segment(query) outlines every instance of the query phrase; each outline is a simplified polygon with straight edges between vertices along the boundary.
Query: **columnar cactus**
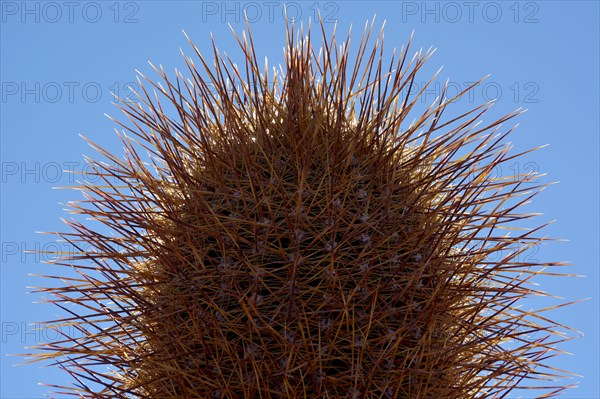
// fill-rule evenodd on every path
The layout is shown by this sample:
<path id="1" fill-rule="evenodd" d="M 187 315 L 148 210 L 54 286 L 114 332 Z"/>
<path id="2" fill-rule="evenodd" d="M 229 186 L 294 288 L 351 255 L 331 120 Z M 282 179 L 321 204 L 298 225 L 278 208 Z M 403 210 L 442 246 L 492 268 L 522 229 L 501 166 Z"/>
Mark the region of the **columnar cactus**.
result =
<path id="1" fill-rule="evenodd" d="M 350 58 L 348 45 L 338 47 L 334 36 L 325 39 L 319 52 L 313 48 L 309 37 L 288 26 L 285 64 L 279 75 L 259 66 L 251 36 L 236 37 L 246 58 L 241 68 L 215 50 L 215 63 L 207 62 L 192 43 L 198 59 L 184 58 L 190 74 L 168 77 L 162 68 L 155 68 L 163 81 L 159 84 L 141 75 L 139 101 L 119 104 L 130 121 L 121 123 L 125 157 L 116 156 L 90 142 L 106 162 L 89 160 L 90 176 L 103 182 L 81 184 L 86 199 L 70 203 L 71 212 L 97 219 L 112 231 L 111 235 L 75 220 L 67 221 L 73 232 L 56 234 L 81 249 L 54 262 L 76 270 L 80 277 L 46 289 L 67 313 L 58 323 L 78 328 L 62 340 L 42 345 L 36 359 L 54 359 L 76 379 L 72 387 L 58 387 L 63 394 L 94 398 L 458 398 L 503 398 L 512 390 L 563 373 L 543 368 L 558 342 L 567 339 L 557 331 L 558 324 L 518 307 L 524 297 L 544 294 L 527 283 L 544 267 L 559 266 L 561 262 L 539 263 L 521 259 L 524 250 L 541 242 L 537 230 L 503 230 L 533 216 L 519 209 L 544 186 L 534 184 L 535 175 L 497 176 L 497 167 L 525 153 L 512 154 L 504 140 L 512 129 L 504 127 L 520 110 L 487 124 L 478 124 L 492 104 L 487 102 L 459 115 L 445 116 L 464 93 L 449 99 L 445 92 L 426 110 L 417 113 L 422 91 L 411 90 L 418 72 L 432 53 L 419 51 L 411 58 L 409 44 L 384 65 L 380 35 L 371 46 L 372 25 L 366 26 L 355 59 Z M 531 384 L 548 397 L 565 389 L 561 384 Z"/>

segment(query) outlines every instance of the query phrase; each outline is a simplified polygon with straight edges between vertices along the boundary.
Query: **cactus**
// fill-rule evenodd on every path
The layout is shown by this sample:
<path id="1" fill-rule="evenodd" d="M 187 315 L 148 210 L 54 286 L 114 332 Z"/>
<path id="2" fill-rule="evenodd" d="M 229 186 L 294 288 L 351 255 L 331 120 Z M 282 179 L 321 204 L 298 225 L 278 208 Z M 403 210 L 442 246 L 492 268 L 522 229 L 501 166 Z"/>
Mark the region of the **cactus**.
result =
<path id="1" fill-rule="evenodd" d="M 347 44 L 339 47 L 334 36 L 324 36 L 320 52 L 313 48 L 310 36 L 287 24 L 285 63 L 279 74 L 259 65 L 251 35 L 235 36 L 246 59 L 240 68 L 214 48 L 215 63 L 207 62 L 190 40 L 196 59 L 185 57 L 189 78 L 178 72 L 174 78 L 156 66 L 160 84 L 140 74 L 139 101 L 118 104 L 129 121 L 115 121 L 123 130 L 124 158 L 114 155 L 88 140 L 107 162 L 88 160 L 95 183 L 81 183 L 86 199 L 69 203 L 71 212 L 101 221 L 104 230 L 71 219 L 71 233 L 55 233 L 77 250 L 52 262 L 77 273 L 78 278 L 52 277 L 65 283 L 42 288 L 67 315 L 51 325 L 76 327 L 61 340 L 40 345 L 33 359 L 54 361 L 74 378 L 73 386 L 54 386 L 60 394 L 94 398 L 501 398 L 518 388 L 532 387 L 544 398 L 566 390 L 564 383 L 543 383 L 566 376 L 546 363 L 566 336 L 559 331 L 562 326 L 537 312 L 518 308 L 525 298 L 545 294 L 529 283 L 546 268 L 564 265 L 522 260 L 523 251 L 546 240 L 537 236 L 539 229 L 505 231 L 536 215 L 519 211 L 544 185 L 535 183 L 536 175 L 496 176 L 494 169 L 530 151 L 513 154 L 504 140 L 512 130 L 501 127 L 522 111 L 514 111 L 488 124 L 477 124 L 492 105 L 491 101 L 449 117 L 445 115 L 469 89 L 449 99 L 445 90 L 429 108 L 416 112 L 423 90 L 411 90 L 418 73 L 433 51 L 410 53 L 410 42 L 384 64 L 381 32 L 372 44 L 373 23 L 366 25 L 354 60 Z"/>

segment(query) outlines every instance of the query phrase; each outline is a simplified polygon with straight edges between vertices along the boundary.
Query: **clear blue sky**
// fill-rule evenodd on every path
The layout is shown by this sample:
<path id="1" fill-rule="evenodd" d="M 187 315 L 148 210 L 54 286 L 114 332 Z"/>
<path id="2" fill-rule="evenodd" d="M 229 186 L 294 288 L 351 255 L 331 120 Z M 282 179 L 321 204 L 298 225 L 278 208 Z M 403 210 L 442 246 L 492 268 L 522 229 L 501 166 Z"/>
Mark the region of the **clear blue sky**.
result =
<path id="1" fill-rule="evenodd" d="M 55 369 L 32 366 L 11 367 L 19 360 L 6 354 L 23 352 L 25 346 L 56 337 L 50 330 L 35 331 L 35 321 L 52 319 L 59 312 L 51 306 L 31 303 L 40 298 L 27 292 L 26 286 L 44 283 L 27 274 L 49 272 L 37 255 L 22 253 L 24 249 L 52 249 L 52 237 L 38 235 L 33 232 L 65 229 L 58 218 L 65 216 L 59 203 L 79 198 L 77 192 L 51 189 L 55 186 L 73 184 L 72 177 L 62 170 L 81 170 L 84 166 L 82 154 L 94 154 L 77 135 L 83 134 L 117 152 L 121 150 L 111 124 L 103 113 L 118 115 L 111 103 L 111 90 L 125 96 L 127 86 L 134 81 L 136 68 L 153 77 L 147 62 L 162 63 L 168 71 L 181 64 L 179 47 L 190 53 L 182 28 L 209 57 L 209 31 L 214 33 L 221 49 L 235 48 L 226 21 L 241 31 L 244 9 L 250 18 L 258 54 L 267 56 L 272 66 L 282 62 L 284 23 L 281 4 L 273 2 L 204 2 L 164 1 L 120 1 L 76 2 L 1 1 L 1 211 L 1 398 L 41 398 L 46 389 L 37 382 L 67 383 L 67 375 Z M 520 126 L 512 138 L 516 150 L 546 144 L 550 146 L 519 161 L 503 172 L 538 170 L 549 174 L 543 181 L 561 181 L 542 193 L 529 209 L 545 213 L 538 221 L 558 220 L 545 231 L 546 235 L 571 240 L 547 245 L 536 254 L 540 259 L 573 261 L 572 272 L 589 276 L 581 279 L 544 280 L 542 288 L 568 300 L 587 298 L 592 299 L 554 314 L 554 318 L 585 333 L 584 337 L 563 347 L 574 355 L 561 357 L 553 364 L 582 375 L 579 388 L 568 393 L 566 398 L 599 398 L 599 177 L 599 7 L 597 1 L 456 2 L 366 1 L 311 1 L 289 3 L 289 13 L 307 22 L 319 5 L 326 22 L 338 20 L 338 32 L 345 33 L 353 22 L 355 45 L 366 19 L 377 13 L 377 27 L 386 18 L 386 48 L 400 47 L 415 30 L 415 48 L 435 46 L 438 50 L 430 62 L 428 72 L 444 66 L 439 82 L 450 79 L 456 89 L 492 72 L 488 82 L 476 89 L 464 107 L 498 96 L 497 114 L 503 114 L 521 106 L 530 110 L 519 118 Z"/>

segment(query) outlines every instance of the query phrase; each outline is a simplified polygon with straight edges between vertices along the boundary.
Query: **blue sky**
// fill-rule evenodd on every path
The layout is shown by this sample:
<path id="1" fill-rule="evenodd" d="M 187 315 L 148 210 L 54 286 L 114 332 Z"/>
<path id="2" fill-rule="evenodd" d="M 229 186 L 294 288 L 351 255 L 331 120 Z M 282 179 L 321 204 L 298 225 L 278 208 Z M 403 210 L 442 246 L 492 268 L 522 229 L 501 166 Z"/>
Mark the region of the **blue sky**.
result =
<path id="1" fill-rule="evenodd" d="M 44 284 L 27 273 L 43 273 L 51 270 L 39 255 L 23 253 L 24 249 L 53 249 L 62 246 L 34 231 L 65 230 L 59 218 L 65 216 L 59 203 L 80 198 L 76 192 L 51 188 L 75 183 L 64 170 L 81 171 L 85 166 L 82 154 L 94 155 L 78 134 L 83 134 L 119 153 L 121 149 L 112 124 L 103 114 L 118 115 L 111 103 L 111 91 L 123 96 L 135 78 L 135 68 L 153 77 L 148 60 L 169 70 L 182 65 L 179 48 L 192 55 L 182 29 L 193 39 L 202 52 L 210 57 L 210 31 L 222 48 L 237 54 L 227 21 L 239 32 L 243 29 L 243 11 L 247 11 L 259 56 L 267 56 L 271 65 L 281 64 L 284 39 L 283 5 L 277 2 L 123 1 L 71 2 L 1 1 L 1 164 L 2 168 L 1 205 L 1 398 L 40 398 L 46 390 L 37 382 L 66 383 L 68 379 L 64 372 L 36 365 L 13 367 L 19 360 L 6 354 L 23 352 L 25 346 L 56 338 L 51 330 L 35 331 L 37 321 L 53 319 L 58 312 L 51 306 L 32 303 L 40 297 L 27 293 L 27 286 Z M 499 98 L 494 111 L 498 116 L 521 106 L 529 111 L 519 117 L 520 126 L 511 139 L 516 150 L 551 144 L 508 167 L 503 173 L 535 171 L 547 172 L 544 182 L 561 181 L 539 195 L 528 209 L 544 213 L 539 222 L 558 220 L 546 229 L 546 235 L 570 240 L 543 246 L 536 255 L 542 260 L 568 260 L 575 265 L 568 271 L 588 276 L 580 279 L 543 279 L 541 288 L 569 300 L 591 298 L 585 302 L 553 314 L 555 320 L 584 332 L 585 336 L 562 347 L 573 354 L 562 356 L 553 364 L 581 375 L 579 386 L 564 397 L 599 399 L 599 203 L 599 6 L 597 1 L 450 2 L 392 1 L 301 1 L 288 3 L 288 13 L 306 22 L 320 8 L 329 31 L 337 19 L 339 36 L 344 36 L 350 24 L 354 24 L 353 39 L 356 45 L 365 21 L 377 14 L 376 28 L 386 19 L 385 40 L 388 50 L 403 45 L 414 29 L 414 48 L 435 46 L 437 50 L 421 78 L 423 82 L 443 64 L 439 85 L 448 78 L 457 89 L 492 72 L 492 76 L 463 101 L 462 106 L 473 106 L 491 98 Z M 433 101 L 436 87 L 425 99 Z"/>

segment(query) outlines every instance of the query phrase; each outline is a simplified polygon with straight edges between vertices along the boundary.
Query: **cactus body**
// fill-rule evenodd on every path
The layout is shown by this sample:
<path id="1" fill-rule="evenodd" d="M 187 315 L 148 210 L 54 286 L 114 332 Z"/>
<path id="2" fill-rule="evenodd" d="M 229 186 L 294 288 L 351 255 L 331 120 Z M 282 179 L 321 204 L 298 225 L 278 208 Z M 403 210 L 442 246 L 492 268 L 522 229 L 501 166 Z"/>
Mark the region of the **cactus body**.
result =
<path id="1" fill-rule="evenodd" d="M 379 37 L 374 47 L 367 46 L 370 29 L 366 29 L 355 60 L 350 59 L 347 46 L 338 49 L 334 38 L 325 40 L 320 54 L 305 36 L 295 37 L 293 28 L 288 30 L 285 72 L 279 76 L 260 72 L 251 40 L 238 39 L 246 57 L 244 67 L 233 66 L 215 50 L 215 64 L 186 58 L 190 78 L 170 77 L 160 68 L 161 84 L 145 80 L 161 97 L 156 97 L 143 86 L 138 102 L 120 105 L 130 121 L 122 124 L 126 158 L 114 156 L 92 143 L 109 162 L 90 161 L 92 173 L 104 182 L 83 184 L 86 200 L 71 203 L 73 212 L 97 218 L 115 233 L 109 237 L 75 220 L 68 222 L 74 232 L 59 235 L 77 247 L 87 243 L 93 248 L 56 261 L 80 272 L 80 280 L 49 289 L 60 306 L 76 304 L 80 310 L 62 320 L 89 332 L 44 346 L 40 358 L 57 358 L 77 382 L 61 391 L 92 398 L 346 398 L 500 398 L 532 378 L 548 377 L 542 366 L 559 339 L 554 325 L 518 308 L 519 300 L 537 293 L 527 282 L 544 265 L 520 260 L 515 244 L 535 245 L 542 241 L 533 229 L 508 237 L 501 228 L 531 217 L 518 209 L 541 188 L 530 183 L 535 176 L 494 176 L 494 168 L 516 157 L 503 142 L 510 129 L 497 129 L 518 111 L 485 125 L 476 125 L 491 105 L 486 103 L 460 115 L 446 116 L 458 98 L 442 97 L 423 112 L 413 116 L 420 93 L 409 90 L 430 52 L 410 56 L 407 45 L 390 65 L 381 62 Z M 161 102 L 175 108 L 172 114 L 162 110 Z M 504 343 L 512 340 L 519 344 L 510 349 Z M 541 391 L 559 393 L 561 386 Z M 111 365 L 109 373 L 97 365 Z"/>

